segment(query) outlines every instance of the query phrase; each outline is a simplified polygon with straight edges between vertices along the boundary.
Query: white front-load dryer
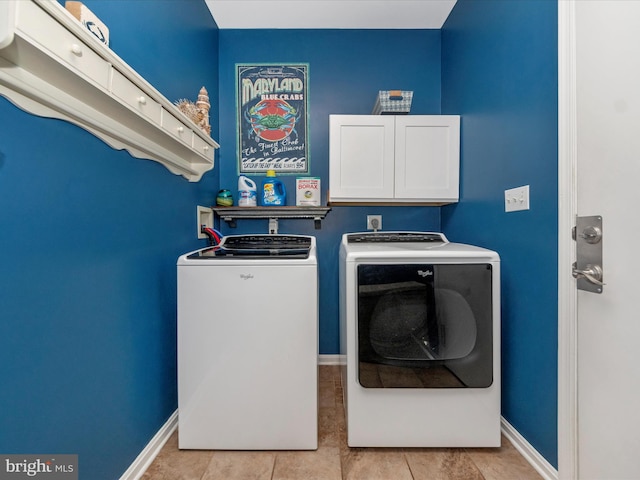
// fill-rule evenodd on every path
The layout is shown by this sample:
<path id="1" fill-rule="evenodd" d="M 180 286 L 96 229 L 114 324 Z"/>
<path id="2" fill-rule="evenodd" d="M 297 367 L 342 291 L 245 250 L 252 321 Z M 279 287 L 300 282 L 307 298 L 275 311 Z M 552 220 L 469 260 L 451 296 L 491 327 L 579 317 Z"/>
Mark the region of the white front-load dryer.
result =
<path id="1" fill-rule="evenodd" d="M 318 444 L 317 410 L 318 401 L 318 280 L 315 237 L 292 235 L 241 235 L 224 237 L 221 245 L 182 255 L 177 262 L 178 288 L 178 363 L 179 449 L 271 450 L 314 450 Z"/>
<path id="2" fill-rule="evenodd" d="M 341 352 L 346 358 L 342 374 L 348 445 L 352 447 L 494 447 L 500 445 L 500 263 L 498 253 L 478 247 L 448 242 L 444 234 L 425 232 L 367 232 L 343 235 L 340 251 L 340 302 Z"/>

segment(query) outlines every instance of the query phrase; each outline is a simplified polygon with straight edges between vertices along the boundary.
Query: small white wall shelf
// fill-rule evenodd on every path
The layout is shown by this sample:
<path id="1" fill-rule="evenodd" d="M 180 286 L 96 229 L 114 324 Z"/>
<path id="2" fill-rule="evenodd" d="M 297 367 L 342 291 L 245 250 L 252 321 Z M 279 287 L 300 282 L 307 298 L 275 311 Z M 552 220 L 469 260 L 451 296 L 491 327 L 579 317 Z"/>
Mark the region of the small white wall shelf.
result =
<path id="1" fill-rule="evenodd" d="M 332 207 L 312 206 L 275 206 L 273 207 L 212 207 L 213 210 L 220 218 L 228 223 L 230 227 L 235 228 L 237 219 L 269 219 L 271 224 L 275 222 L 275 232 L 269 233 L 277 233 L 277 219 L 313 219 L 317 230 L 321 228 L 321 222 Z"/>
<path id="2" fill-rule="evenodd" d="M 36 115 L 61 119 L 71 122 L 94 134 L 115 149 L 125 149 L 134 157 L 158 161 L 173 173 L 182 175 L 190 181 L 198 181 L 205 172 L 214 168 L 214 150 L 220 146 L 203 132 L 172 103 L 147 82 L 109 48 L 98 40 L 55 0 L 0 0 L 0 94 L 25 111 Z"/>

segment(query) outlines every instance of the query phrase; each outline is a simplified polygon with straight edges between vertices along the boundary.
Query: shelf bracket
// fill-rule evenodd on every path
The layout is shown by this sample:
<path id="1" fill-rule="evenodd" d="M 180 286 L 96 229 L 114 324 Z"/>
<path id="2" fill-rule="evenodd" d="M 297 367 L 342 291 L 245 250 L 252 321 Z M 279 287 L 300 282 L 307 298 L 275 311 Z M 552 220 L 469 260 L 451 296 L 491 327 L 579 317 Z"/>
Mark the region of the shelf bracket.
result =
<path id="1" fill-rule="evenodd" d="M 268 234 L 278 234 L 278 218 L 274 217 L 270 217 L 269 220 Z"/>

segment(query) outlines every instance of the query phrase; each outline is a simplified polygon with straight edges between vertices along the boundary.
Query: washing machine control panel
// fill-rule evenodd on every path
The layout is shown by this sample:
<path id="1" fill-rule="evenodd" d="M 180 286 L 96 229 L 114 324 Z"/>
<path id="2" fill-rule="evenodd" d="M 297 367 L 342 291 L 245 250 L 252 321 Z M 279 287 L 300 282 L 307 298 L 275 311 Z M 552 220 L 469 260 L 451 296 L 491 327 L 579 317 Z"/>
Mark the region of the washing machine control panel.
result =
<path id="1" fill-rule="evenodd" d="M 305 259 L 309 257 L 312 246 L 312 237 L 299 235 L 292 235 L 255 234 L 251 235 L 239 235 L 225 236 L 220 244 L 212 247 L 195 252 L 186 258 L 191 259 L 207 259 L 244 257 L 249 258 L 269 258 L 274 259 L 280 257 Z"/>
<path id="2" fill-rule="evenodd" d="M 271 234 L 257 235 L 247 235 L 227 236 L 223 238 L 222 246 L 226 248 L 240 249 L 244 250 L 248 249 L 277 248 L 281 249 L 302 248 L 310 248 L 311 244 L 311 238 L 307 236 L 293 235 L 277 235 Z"/>

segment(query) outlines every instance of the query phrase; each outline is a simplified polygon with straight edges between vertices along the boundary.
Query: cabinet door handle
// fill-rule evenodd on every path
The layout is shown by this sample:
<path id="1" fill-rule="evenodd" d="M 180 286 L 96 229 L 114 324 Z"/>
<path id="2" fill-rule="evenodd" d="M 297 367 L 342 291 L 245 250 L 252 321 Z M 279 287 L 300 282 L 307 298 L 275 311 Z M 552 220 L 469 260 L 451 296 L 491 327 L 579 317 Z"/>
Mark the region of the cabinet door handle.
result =
<path id="1" fill-rule="evenodd" d="M 75 43 L 71 45 L 71 52 L 75 55 L 79 57 L 80 57 L 83 55 L 83 51 L 81 46 L 78 44 Z"/>
<path id="2" fill-rule="evenodd" d="M 181 126 L 177 127 L 178 134 L 179 133 L 183 133 L 184 131 L 184 127 L 182 126 Z"/>
<path id="3" fill-rule="evenodd" d="M 209 148 L 209 146 L 204 146 L 203 148 L 204 152 L 208 152 Z"/>
<path id="4" fill-rule="evenodd" d="M 138 103 L 141 105 L 146 105 L 147 101 L 145 97 L 144 96 L 140 96 L 139 98 L 138 96 Z"/>

